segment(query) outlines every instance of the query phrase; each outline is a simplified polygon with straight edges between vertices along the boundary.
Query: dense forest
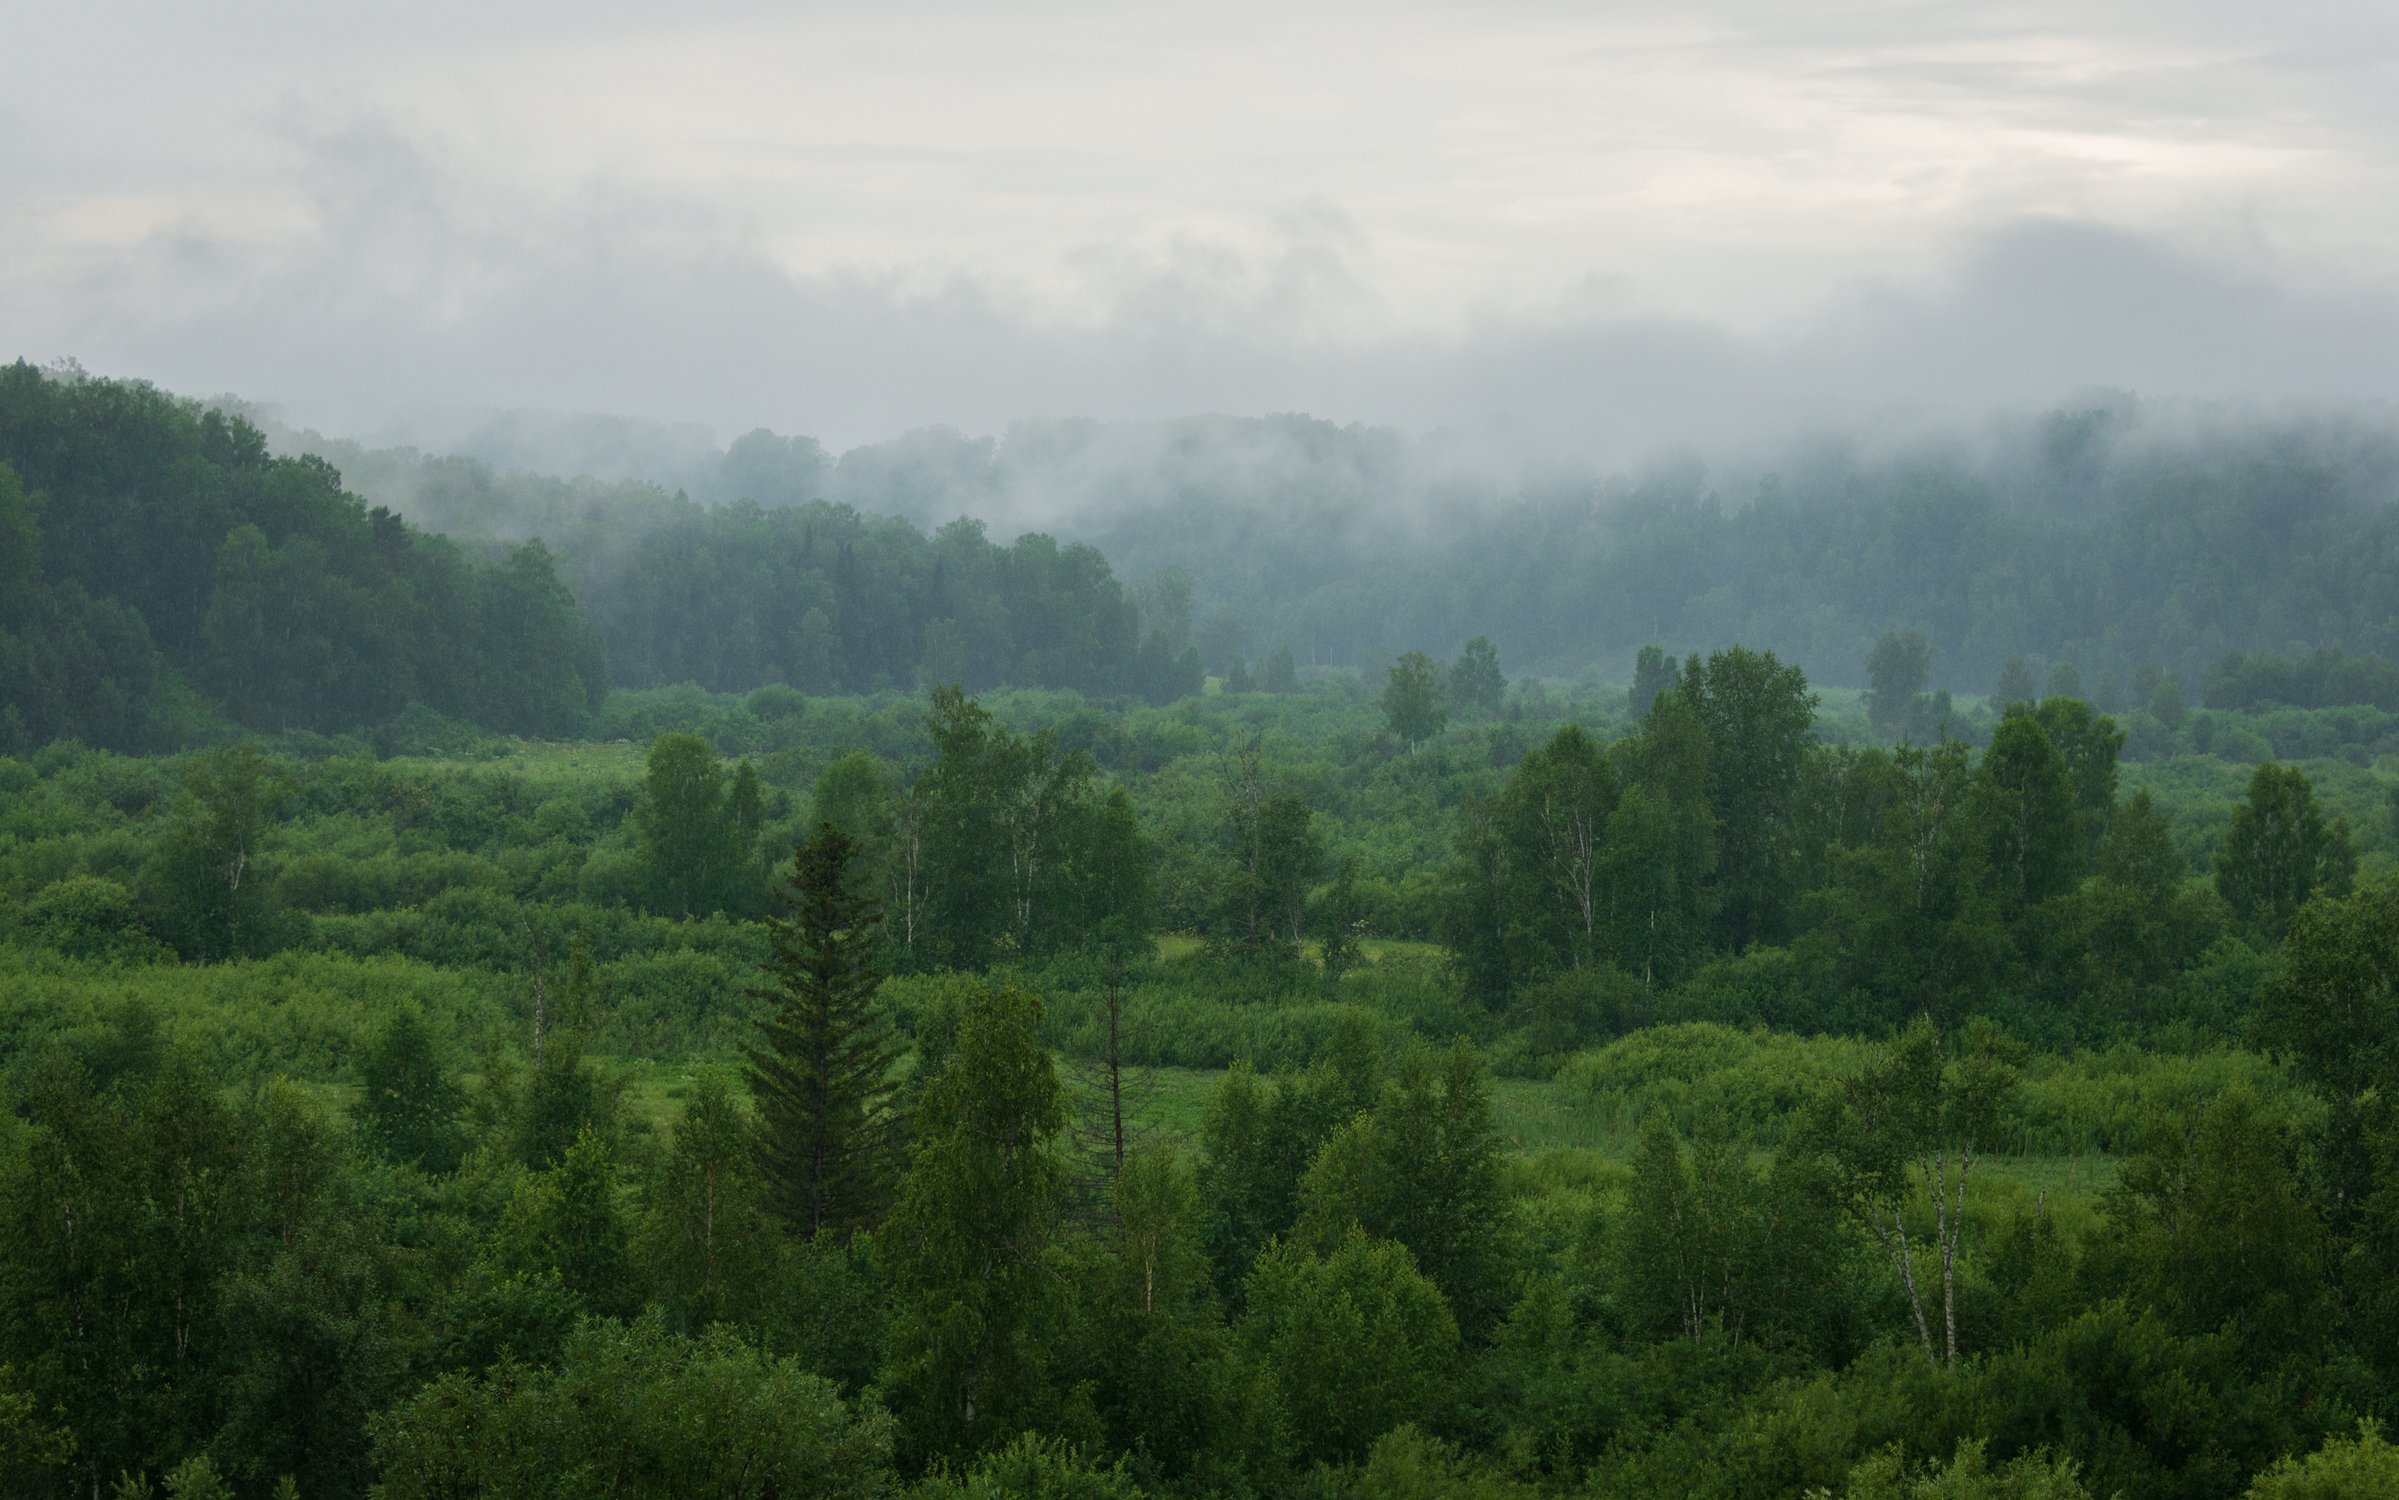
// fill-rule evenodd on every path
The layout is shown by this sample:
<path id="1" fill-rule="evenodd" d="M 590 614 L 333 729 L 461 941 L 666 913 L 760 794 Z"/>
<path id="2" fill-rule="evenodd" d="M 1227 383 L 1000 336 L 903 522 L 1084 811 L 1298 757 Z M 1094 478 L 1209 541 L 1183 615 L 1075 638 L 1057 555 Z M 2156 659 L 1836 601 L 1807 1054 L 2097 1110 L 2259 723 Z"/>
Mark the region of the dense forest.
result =
<path id="1" fill-rule="evenodd" d="M 2126 763 L 2120 724 L 2073 697 L 1944 709 L 1962 734 L 1922 744 L 1906 731 L 1935 707 L 1896 641 L 1876 696 L 1821 691 L 1771 653 L 1645 654 L 1635 683 L 1602 691 L 1509 681 L 1494 650 L 1125 708 L 1063 690 L 858 697 L 614 691 L 581 741 L 458 738 L 434 756 L 304 732 L 143 758 L 59 743 L 0 765 L 0 1481 L 23 1495 L 1060 1495 L 2273 1496 L 2382 1493 L 2399 1469 L 2375 1422 L 2399 1401 L 2390 1302 L 2396 801 L 2382 761 L 2250 762 L 2187 749 Z"/>
<path id="2" fill-rule="evenodd" d="M 1301 663 L 1378 667 L 1409 648 L 1444 654 L 1480 634 L 1521 665 L 1568 677 L 1655 641 L 1678 653 L 1746 643 L 1800 664 L 1821 681 L 1861 685 L 1866 652 L 1889 629 L 1919 629 L 1935 650 L 1940 684 L 1960 693 L 1989 693 L 2010 657 L 2078 671 L 2092 699 L 2111 711 L 2138 706 L 2134 680 L 2146 670 L 2177 674 L 2189 690 L 2229 652 L 2302 657 L 2321 647 L 2399 658 L 2399 434 L 2386 413 L 2310 414 L 2146 406 L 2125 395 L 2102 395 L 1980 428 L 1886 434 L 1826 433 L 1730 455 L 1669 455 L 1616 471 L 1580 462 L 1528 460 L 1449 433 L 1418 437 L 1291 416 L 1151 424 L 1025 423 L 994 440 L 932 429 L 830 456 L 814 441 L 754 431 L 721 451 L 633 424 L 500 422 L 458 437 L 460 457 L 365 448 L 270 426 L 280 447 L 328 455 L 370 495 L 438 528 L 519 540 L 538 533 L 572 557 L 556 518 L 578 504 L 606 505 L 617 542 L 666 521 L 670 491 L 713 506 L 748 500 L 770 511 L 820 498 L 932 529 L 966 514 L 1096 546 L 1127 580 L 1190 579 L 1193 637 L 1210 674 L 1288 646 Z M 600 476 L 580 484 L 538 477 L 543 470 Z"/>
<path id="3" fill-rule="evenodd" d="M 1310 646 L 1215 652 L 1207 613 L 1304 548 L 1300 517 L 1246 571 L 1196 544 L 1128 590 L 1091 546 L 870 512 L 834 488 L 853 457 L 759 436 L 692 470 L 701 499 L 385 450 L 278 458 L 267 428 L 145 387 L 14 366 L 0 386 L 0 1495 L 204 1499 L 358 1496 L 1477 1497 L 2256 1498 L 2399 1494 L 2399 1127 L 2399 711 L 2364 577 L 2303 602 L 2280 567 L 2381 525 L 2361 490 L 2281 521 L 2262 478 L 2216 494 L 2290 547 L 2125 576 L 2119 655 L 2054 650 L 2016 589 L 1895 545 L 1886 525 L 1946 548 L 1953 501 L 2068 567 L 2215 492 L 2172 485 L 2142 504 L 2098 477 L 2081 520 L 1948 489 L 1624 513 L 1610 534 L 1848 559 L 1860 591 L 1914 567 L 1965 592 L 1950 616 L 1848 598 L 1846 687 L 1759 643 L 1698 648 L 1609 619 L 1641 548 L 1591 551 L 1579 615 L 1496 595 L 1432 652 L 1359 607 L 1363 666 L 1309 662 Z M 1507 621 L 1592 622 L 1631 641 L 1546 675 L 1519 664 Z M 2169 648 L 2140 611 L 2203 578 L 2254 585 Z M 410 513 L 377 502 L 395 476 L 452 486 Z M 1510 511 L 1441 587 L 1504 553 Z M 1792 590 L 1834 586 L 1829 560 L 1780 574 Z"/>
<path id="4" fill-rule="evenodd" d="M 1197 690 L 1201 672 L 1188 642 L 1187 594 L 1159 593 L 1150 630 L 1099 554 L 1030 535 L 1003 549 L 966 521 L 928 537 L 904 522 L 814 502 L 778 512 L 667 503 L 640 518 L 637 549 L 601 545 L 628 516 L 604 506 L 563 506 L 547 518 L 567 564 L 538 536 L 454 540 L 423 532 L 344 488 L 341 473 L 318 456 L 277 458 L 247 420 L 143 386 L 18 364 L 0 370 L 0 733 L 0 748 L 29 748 L 60 737 L 125 749 L 193 743 L 220 725 L 336 732 L 388 724 L 412 707 L 498 731 L 553 736 L 581 731 L 611 682 L 744 688 L 784 682 L 810 692 L 912 687 L 921 681 L 1052 686 L 1165 701 Z"/>

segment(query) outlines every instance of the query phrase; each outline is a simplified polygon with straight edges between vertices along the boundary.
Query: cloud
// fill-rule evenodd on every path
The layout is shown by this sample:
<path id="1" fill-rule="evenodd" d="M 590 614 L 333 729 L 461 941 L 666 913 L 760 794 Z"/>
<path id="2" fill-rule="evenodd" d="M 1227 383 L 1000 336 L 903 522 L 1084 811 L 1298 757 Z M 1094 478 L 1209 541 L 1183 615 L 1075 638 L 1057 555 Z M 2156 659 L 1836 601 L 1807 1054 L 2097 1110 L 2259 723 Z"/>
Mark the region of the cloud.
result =
<path id="1" fill-rule="evenodd" d="M 1303 198 L 1256 220 L 1088 243 L 1063 259 L 1057 289 L 994 272 L 931 264 L 794 270 L 758 230 L 708 200 L 594 179 L 534 192 L 390 124 L 369 117 L 329 129 L 286 128 L 297 207 L 285 217 L 218 226 L 187 221 L 70 260 L 29 260 L 0 275 L 0 319 L 21 354 L 280 403 L 297 420 L 374 435 L 421 434 L 487 406 L 612 411 L 711 424 L 724 437 L 757 424 L 848 445 L 934 422 L 990 433 L 1024 417 L 1135 418 L 1303 410 L 1330 418 L 1465 429 L 1585 454 L 1718 441 L 1872 411 L 2037 402 L 2095 383 L 2166 395 L 2391 399 L 2399 394 L 2399 299 L 2392 286 L 2290 261 L 2254 239 L 2205 248 L 2087 219 L 2030 216 L 1967 229 L 1911 281 L 1854 279 L 1778 327 L 1646 310 L 1637 290 L 1567 286 L 1460 319 L 1415 316 L 1388 271 L 1407 254 L 1328 197 Z"/>

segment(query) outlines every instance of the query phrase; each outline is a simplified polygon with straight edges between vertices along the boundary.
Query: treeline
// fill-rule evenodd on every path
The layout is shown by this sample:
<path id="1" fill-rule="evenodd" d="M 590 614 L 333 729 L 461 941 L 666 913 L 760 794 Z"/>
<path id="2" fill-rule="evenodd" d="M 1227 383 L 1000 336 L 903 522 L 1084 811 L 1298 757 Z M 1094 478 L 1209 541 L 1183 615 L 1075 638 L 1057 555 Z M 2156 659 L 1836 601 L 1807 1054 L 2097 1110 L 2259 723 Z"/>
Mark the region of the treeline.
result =
<path id="1" fill-rule="evenodd" d="M 485 562 L 343 492 L 338 474 L 319 460 L 273 458 L 257 428 L 146 386 L 39 370 L 22 362 L 0 369 L 0 641 L 0 737 L 20 747 L 68 737 L 128 749 L 206 731 L 208 710 L 190 700 L 195 689 L 235 722 L 257 728 L 349 729 L 388 720 L 412 703 L 502 731 L 557 735 L 580 728 L 607 684 L 597 648 L 538 542 Z"/>
<path id="2" fill-rule="evenodd" d="M 1835 432 L 1714 467 L 1689 454 L 1618 472 L 1510 461 L 1448 434 L 1424 438 L 1291 416 L 1142 423 L 1024 422 L 995 440 L 927 430 L 830 457 L 809 440 L 755 432 L 702 463 L 683 447 L 646 454 L 591 434 L 558 458 L 776 508 L 816 497 L 931 527 L 968 514 L 1098 546 L 1124 578 L 1149 580 L 1178 567 L 1198 582 L 1191 638 L 1212 674 L 1289 644 L 1303 663 L 1373 666 L 1412 648 L 1444 653 L 1480 633 L 1514 661 L 1557 674 L 1629 657 L 1645 641 L 1704 651 L 1743 642 L 1804 665 L 1819 681 L 1859 683 L 1872 644 L 1890 628 L 1922 630 L 1940 663 L 1940 684 L 1962 694 L 1991 692 L 2010 657 L 2077 670 L 2092 701 L 2113 712 L 2146 703 L 2135 676 L 2164 670 L 2193 685 L 2230 651 L 2286 653 L 2293 642 L 2399 658 L 2399 434 L 2374 415 L 2256 416 L 2141 406 L 2129 397 L 2102 397 L 1981 429 L 1896 440 Z M 385 466 L 370 492 L 448 523 L 481 514 L 498 535 L 554 537 L 545 513 L 576 492 L 448 460 Z M 540 449 L 513 442 L 487 448 L 497 458 L 537 462 Z M 298 435 L 351 468 L 371 456 Z"/>
<path id="3" fill-rule="evenodd" d="M 2289 659 L 2275 656 L 2231 653 L 2210 669 L 2201 684 L 2209 706 L 2241 709 L 2371 707 L 2399 713 L 2399 666 L 2372 653 L 2352 655 L 2328 646 L 2305 658 Z"/>
<path id="4" fill-rule="evenodd" d="M 1189 640 L 1189 582 L 1167 579 L 1142 609 L 1095 551 L 1034 534 L 1002 548 L 964 519 L 929 537 L 906 522 L 813 500 L 782 509 L 697 505 L 639 485 L 603 490 L 539 483 L 538 525 L 518 530 L 523 497 L 471 463 L 427 464 L 433 482 L 463 485 L 464 545 L 413 529 L 386 506 L 367 507 L 321 457 L 276 458 L 248 420 L 150 388 L 15 364 L 0 377 L 0 506 L 0 706 L 0 749 L 70 738 L 128 749 L 204 737 L 212 711 L 246 728 L 340 732 L 387 723 L 412 704 L 492 730 L 552 737 L 579 732 L 610 682 L 740 689 L 786 683 L 810 694 L 1017 683 L 1163 702 L 1199 691 L 1202 672 Z"/>
<path id="5" fill-rule="evenodd" d="M 721 691 L 784 683 L 808 693 L 864 692 L 957 684 L 976 691 L 1001 685 L 1071 688 L 1091 695 L 1165 702 L 1199 691 L 1202 671 L 1182 618 L 1161 609 L 1145 631 L 1142 610 L 1095 550 L 1031 533 L 1004 547 L 988 540 L 980 523 L 957 519 L 928 538 L 907 522 L 816 501 L 772 512 L 749 504 L 712 508 L 659 496 L 637 496 L 620 504 L 585 508 L 551 536 L 617 679 L 632 686 L 693 682 Z"/>
<path id="6" fill-rule="evenodd" d="M 2147 792 L 2118 797 L 2119 726 L 2080 700 L 2055 696 L 2009 706 L 1979 754 L 1958 740 L 1894 746 L 1827 746 L 1814 739 L 1815 698 L 1799 670 L 1740 647 L 1680 665 L 1649 658 L 1648 703 L 1636 733 L 1608 746 L 1571 724 L 1524 758 L 1495 796 L 1468 802 L 1441 927 L 1468 994 L 1570 1044 L 1659 1018 L 1724 1020 L 1869 1034 L 1924 1013 L 1951 1027 L 1979 1014 L 2059 1044 L 2145 1030 L 2168 1020 L 2224 1028 L 2218 971 L 2271 948 L 2311 896 L 2346 894 L 2358 863 L 2349 827 L 2322 809 L 2306 774 L 2268 761 L 2256 766 L 2203 887 L 2166 814 Z"/>
<path id="7" fill-rule="evenodd" d="M 282 443 L 332 457 L 366 490 L 460 537 L 513 541 L 539 535 L 559 555 L 561 570 L 605 645 L 612 680 L 632 688 L 694 682 L 720 692 L 784 683 L 808 694 L 930 689 L 953 683 L 974 692 L 1002 685 L 1071 688 L 1092 696 L 1130 696 L 1158 704 L 1199 691 L 1189 578 L 1170 573 L 1140 592 L 1125 589 L 1100 552 L 1036 531 L 1000 546 L 964 502 L 946 511 L 900 502 L 894 489 L 917 463 L 866 451 L 833 465 L 811 440 L 755 431 L 736 442 L 714 464 L 659 460 L 697 499 L 650 482 L 565 480 L 470 459 L 371 448 L 310 433 L 278 432 Z M 936 484 L 906 496 L 929 502 L 950 492 Z"/>

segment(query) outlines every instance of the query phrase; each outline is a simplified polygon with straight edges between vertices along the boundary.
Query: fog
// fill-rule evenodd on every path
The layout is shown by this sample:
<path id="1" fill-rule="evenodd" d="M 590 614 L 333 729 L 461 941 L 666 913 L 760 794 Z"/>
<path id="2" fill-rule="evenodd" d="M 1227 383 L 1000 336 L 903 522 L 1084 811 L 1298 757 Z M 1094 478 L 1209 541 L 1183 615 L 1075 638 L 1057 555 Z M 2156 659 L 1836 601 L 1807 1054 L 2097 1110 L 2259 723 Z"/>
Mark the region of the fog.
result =
<path id="1" fill-rule="evenodd" d="M 1427 434 L 1504 462 L 1628 462 L 1677 445 L 1715 451 L 1835 424 L 1941 424 L 2105 385 L 2160 399 L 2373 401 L 2399 394 L 2399 306 L 2386 256 L 2398 210 L 2393 24 L 2387 7 L 2126 5 L 2097 20 L 2065 4 L 1708 6 L 1211 9 L 1204 17 L 1050 4 L 1026 9 L 701 7 L 662 21 L 630 8 L 250 5 L 193 16 L 161 4 L 56 8 L 14 23 L 24 64 L 0 122 L 0 352 L 268 402 L 293 422 L 380 442 L 471 448 L 502 428 L 559 440 L 495 459 L 598 473 L 661 469 L 657 457 L 574 451 L 578 413 L 640 418 L 687 463 L 753 427 L 813 435 L 836 452 L 935 424 L 994 438 L 1024 420 L 1303 413 Z"/>

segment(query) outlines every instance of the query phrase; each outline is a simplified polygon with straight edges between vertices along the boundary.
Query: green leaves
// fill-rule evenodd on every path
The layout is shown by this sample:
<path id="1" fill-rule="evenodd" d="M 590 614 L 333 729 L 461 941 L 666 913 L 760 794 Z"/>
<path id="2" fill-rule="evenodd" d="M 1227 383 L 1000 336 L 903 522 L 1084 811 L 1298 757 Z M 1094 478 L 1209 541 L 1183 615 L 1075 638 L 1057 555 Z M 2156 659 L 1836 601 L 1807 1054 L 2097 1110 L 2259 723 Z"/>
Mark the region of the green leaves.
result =
<path id="1" fill-rule="evenodd" d="M 574 1500 L 597 1494 L 660 1500 L 697 1494 L 747 1500 L 802 1495 L 837 1500 L 886 1496 L 893 1429 L 888 1417 L 850 1409 L 829 1383 L 790 1361 L 762 1353 L 720 1329 L 690 1340 L 669 1334 L 654 1317 L 630 1323 L 592 1322 L 580 1326 L 550 1370 L 503 1363 L 487 1373 L 445 1375 L 373 1422 L 375 1460 L 384 1500 L 433 1500 L 476 1493 L 525 1500 Z"/>

